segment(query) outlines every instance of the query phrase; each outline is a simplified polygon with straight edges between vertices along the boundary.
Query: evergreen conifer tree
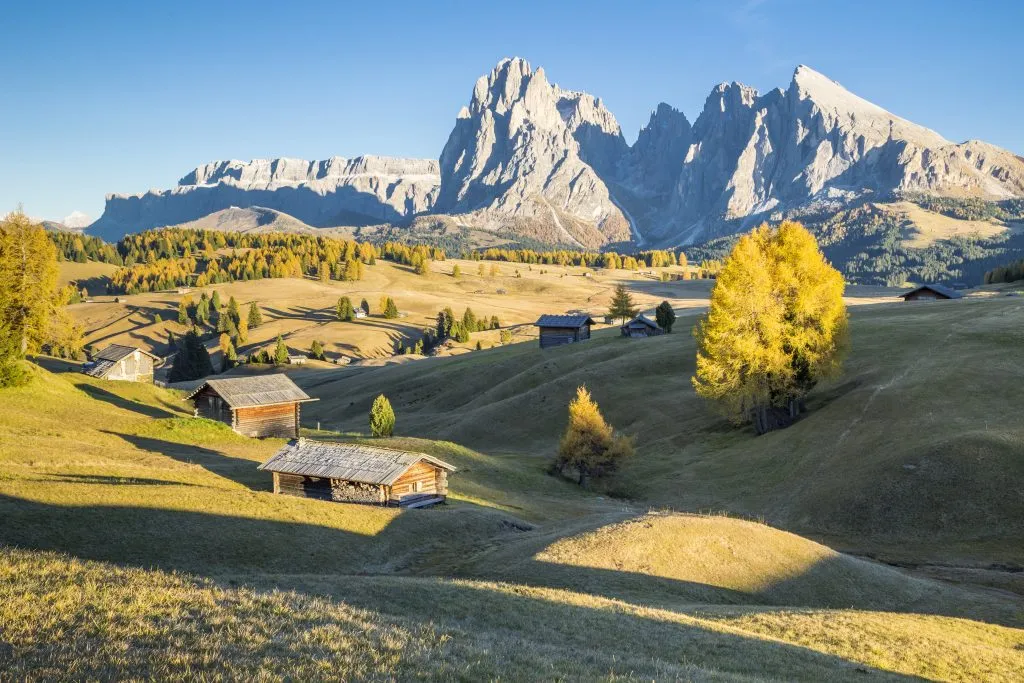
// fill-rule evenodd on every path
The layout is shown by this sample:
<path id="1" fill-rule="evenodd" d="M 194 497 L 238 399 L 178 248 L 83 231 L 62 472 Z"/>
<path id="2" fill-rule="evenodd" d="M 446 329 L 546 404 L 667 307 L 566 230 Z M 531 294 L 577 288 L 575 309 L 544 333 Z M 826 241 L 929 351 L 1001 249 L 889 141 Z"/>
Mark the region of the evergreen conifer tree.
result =
<path id="1" fill-rule="evenodd" d="M 288 363 L 289 352 L 287 347 L 283 341 L 281 335 L 278 335 L 276 342 L 274 353 L 273 362 L 277 365 L 284 365 Z"/>
<path id="2" fill-rule="evenodd" d="M 673 325 L 676 319 L 673 307 L 668 301 L 663 301 L 656 309 L 656 323 L 667 333 L 671 333 Z"/>
<path id="3" fill-rule="evenodd" d="M 382 393 L 374 401 L 371 408 L 369 416 L 369 422 L 371 435 L 375 437 L 389 437 L 393 435 L 394 428 L 396 420 L 395 414 L 389 401 Z"/>
<path id="4" fill-rule="evenodd" d="M 214 373 L 209 354 L 194 329 L 188 332 L 179 340 L 178 347 L 169 376 L 170 382 L 192 381 Z"/>
<path id="5" fill-rule="evenodd" d="M 336 316 L 339 321 L 352 321 L 355 316 L 355 311 L 349 296 L 341 296 L 336 305 Z"/>
<path id="6" fill-rule="evenodd" d="M 615 289 L 609 311 L 609 316 L 613 318 L 619 318 L 623 324 L 627 320 L 636 316 L 638 311 L 630 295 L 625 286 L 620 284 Z"/>
<path id="7" fill-rule="evenodd" d="M 254 329 L 258 327 L 262 324 L 262 315 L 255 301 L 250 303 L 247 319 L 248 325 L 248 329 Z"/>

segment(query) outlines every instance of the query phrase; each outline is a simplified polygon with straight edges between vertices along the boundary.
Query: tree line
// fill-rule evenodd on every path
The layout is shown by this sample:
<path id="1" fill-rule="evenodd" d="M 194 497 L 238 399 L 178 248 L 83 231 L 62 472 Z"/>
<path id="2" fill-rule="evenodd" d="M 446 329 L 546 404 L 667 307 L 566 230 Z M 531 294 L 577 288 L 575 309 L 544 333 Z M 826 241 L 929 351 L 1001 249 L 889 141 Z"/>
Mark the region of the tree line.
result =
<path id="1" fill-rule="evenodd" d="M 462 257 L 473 260 L 486 260 L 528 264 L 597 267 L 616 269 L 636 270 L 641 267 L 663 267 L 677 265 L 687 265 L 687 257 L 682 251 L 652 250 L 629 254 L 621 254 L 611 251 L 601 252 L 566 250 L 558 250 L 540 251 L 532 249 L 490 248 L 464 253 Z"/>
<path id="2" fill-rule="evenodd" d="M 362 279 L 365 267 L 374 265 L 381 258 L 422 270 L 429 260 L 445 260 L 444 251 L 436 247 L 387 242 L 378 247 L 371 243 L 331 237 L 283 233 L 254 234 L 165 228 L 124 236 L 115 249 L 100 249 L 95 245 L 78 250 L 72 241 L 68 253 L 73 255 L 92 254 L 96 260 L 123 265 L 111 277 L 109 292 L 132 294 L 192 285 L 198 287 L 225 282 L 308 276 L 325 280 L 353 281 Z"/>

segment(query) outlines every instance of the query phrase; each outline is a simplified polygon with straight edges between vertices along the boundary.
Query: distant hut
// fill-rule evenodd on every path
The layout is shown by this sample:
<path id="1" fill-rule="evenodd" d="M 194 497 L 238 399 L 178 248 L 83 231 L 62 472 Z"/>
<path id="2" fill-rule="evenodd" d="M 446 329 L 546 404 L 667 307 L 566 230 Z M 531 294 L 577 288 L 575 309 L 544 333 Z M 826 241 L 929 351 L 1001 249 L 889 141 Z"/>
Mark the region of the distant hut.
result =
<path id="1" fill-rule="evenodd" d="M 302 355 L 288 355 L 288 364 L 293 365 L 303 365 L 307 362 L 307 357 Z"/>
<path id="2" fill-rule="evenodd" d="M 112 344 L 93 355 L 91 363 L 87 364 L 83 370 L 84 374 L 101 379 L 149 383 L 153 382 L 154 367 L 162 361 L 159 357 L 138 347 Z"/>
<path id="3" fill-rule="evenodd" d="M 285 374 L 272 374 L 207 380 L 186 398 L 194 403 L 194 415 L 225 423 L 241 435 L 252 437 L 270 437 L 297 438 L 299 433 L 301 403 L 319 400 L 310 397 L 297 386 Z"/>
<path id="4" fill-rule="evenodd" d="M 366 445 L 308 440 L 300 438 L 291 441 L 257 469 L 273 473 L 274 493 L 333 501 L 413 508 L 444 502 L 447 494 L 447 474 L 456 470 L 452 465 L 426 454 Z"/>
<path id="5" fill-rule="evenodd" d="M 623 337 L 638 338 L 654 336 L 664 334 L 664 330 L 659 325 L 642 314 L 640 314 L 620 327 Z"/>
<path id="6" fill-rule="evenodd" d="M 905 302 L 916 301 L 941 300 L 949 300 L 962 298 L 963 294 L 942 285 L 934 284 L 925 284 L 898 296 L 903 298 Z"/>
<path id="7" fill-rule="evenodd" d="M 596 323 L 588 314 L 574 314 L 572 315 L 543 315 L 533 324 L 540 329 L 539 339 L 541 349 L 562 345 L 574 343 L 590 339 L 590 327 Z"/>

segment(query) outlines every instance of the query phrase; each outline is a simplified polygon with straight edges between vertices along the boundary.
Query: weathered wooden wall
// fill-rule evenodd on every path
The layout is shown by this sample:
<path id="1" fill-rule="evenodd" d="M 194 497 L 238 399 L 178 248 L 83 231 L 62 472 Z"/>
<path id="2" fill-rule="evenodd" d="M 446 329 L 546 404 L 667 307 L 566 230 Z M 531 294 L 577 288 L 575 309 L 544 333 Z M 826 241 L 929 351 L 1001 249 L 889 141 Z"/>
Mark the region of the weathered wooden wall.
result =
<path id="1" fill-rule="evenodd" d="M 233 427 L 233 418 L 232 411 L 214 391 L 208 387 L 205 387 L 197 394 L 193 398 L 195 416 L 209 419 L 225 423 Z"/>
<path id="2" fill-rule="evenodd" d="M 236 409 L 233 428 L 242 435 L 253 437 L 266 437 L 297 438 L 299 434 L 299 403 L 289 403 L 279 405 L 250 407 Z"/>
<path id="3" fill-rule="evenodd" d="M 546 327 L 540 328 L 540 347 L 545 348 L 572 343 L 585 340 L 590 338 L 590 330 L 589 326 L 584 326 L 580 328 Z"/>
<path id="4" fill-rule="evenodd" d="M 389 504 L 400 504 L 403 497 L 430 494 L 446 496 L 447 492 L 447 472 L 428 463 L 422 461 L 415 464 L 392 484 L 389 494 Z"/>
<path id="5" fill-rule="evenodd" d="M 383 486 L 346 481 L 279 473 L 274 473 L 274 493 L 338 502 L 346 502 L 383 505 L 387 502 Z"/>
<path id="6" fill-rule="evenodd" d="M 106 374 L 106 379 L 125 381 L 153 381 L 154 363 L 152 358 L 136 350 L 135 352 L 117 362 Z"/>

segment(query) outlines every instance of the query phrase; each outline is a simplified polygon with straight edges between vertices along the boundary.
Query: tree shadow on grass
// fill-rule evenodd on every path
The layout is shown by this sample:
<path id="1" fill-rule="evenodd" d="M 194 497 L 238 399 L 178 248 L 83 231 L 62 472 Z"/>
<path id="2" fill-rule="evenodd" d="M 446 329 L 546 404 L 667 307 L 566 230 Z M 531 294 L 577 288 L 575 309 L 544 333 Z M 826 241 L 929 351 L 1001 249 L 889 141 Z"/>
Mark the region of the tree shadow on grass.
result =
<path id="1" fill-rule="evenodd" d="M 126 486 L 197 486 L 199 485 L 186 482 L 149 478 L 96 475 L 52 474 L 44 479 L 37 479 L 33 481 L 81 484 Z"/>
<path id="2" fill-rule="evenodd" d="M 123 397 L 93 384 L 81 383 L 76 386 L 91 398 L 108 403 L 122 409 L 131 411 L 152 418 L 164 418 L 180 416 L 180 414 L 173 413 L 168 410 Z"/>
<path id="3" fill-rule="evenodd" d="M 28 549 L 63 552 L 80 558 L 140 567 L 191 572 L 261 589 L 288 589 L 340 599 L 359 607 L 468 632 L 489 629 L 531 643 L 531 650 L 563 644 L 571 650 L 584 647 L 592 652 L 612 653 L 611 662 L 625 656 L 668 664 L 687 661 L 716 670 L 788 679 L 796 675 L 814 680 L 854 678 L 867 670 L 893 680 L 905 678 L 792 644 L 706 628 L 696 624 L 599 605 L 574 604 L 556 598 L 434 578 L 358 577 L 350 575 L 379 571 L 394 562 L 396 551 L 416 555 L 432 520 L 439 522 L 434 531 L 457 543 L 465 516 L 451 511 L 413 511 L 399 514 L 375 534 L 361 534 L 309 524 L 157 508 L 95 505 L 60 506 L 0 495 L 0 543 Z M 594 582 L 607 570 L 595 572 Z"/>
<path id="4" fill-rule="evenodd" d="M 272 480 L 267 473 L 257 470 L 258 462 L 244 458 L 237 457 L 204 447 L 179 443 L 150 437 L 107 431 L 103 432 L 119 437 L 139 449 L 163 455 L 188 465 L 199 465 L 211 473 L 230 480 L 256 491 L 272 491 Z"/>

